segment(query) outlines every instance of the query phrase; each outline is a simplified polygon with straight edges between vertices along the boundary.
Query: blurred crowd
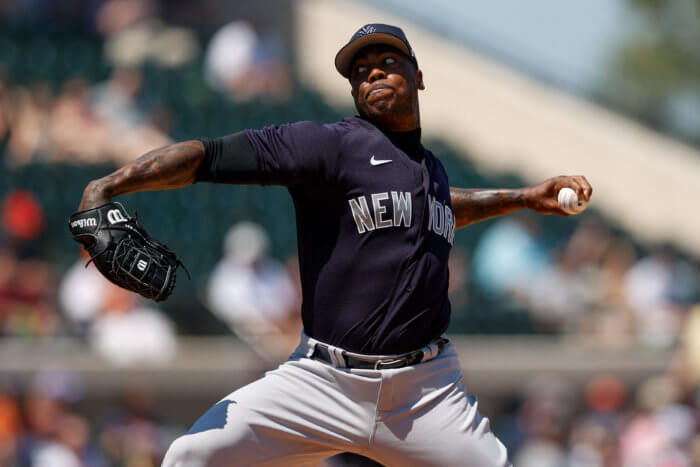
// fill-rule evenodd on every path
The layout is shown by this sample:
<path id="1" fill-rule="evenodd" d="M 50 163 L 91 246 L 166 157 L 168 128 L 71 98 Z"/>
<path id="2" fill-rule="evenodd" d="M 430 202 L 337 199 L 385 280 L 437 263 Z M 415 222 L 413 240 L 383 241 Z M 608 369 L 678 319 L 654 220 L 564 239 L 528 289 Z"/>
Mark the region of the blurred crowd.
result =
<path id="1" fill-rule="evenodd" d="M 669 245 L 662 245 L 643 250 L 635 246 L 628 237 L 614 233 L 598 216 L 585 214 L 571 236 L 553 239 L 543 227 L 547 220 L 527 213 L 517 213 L 494 222 L 480 237 L 470 257 L 464 249 L 456 249 L 451 259 L 451 293 L 457 308 L 469 312 L 470 300 L 464 296 L 466 290 L 475 288 L 487 298 L 500 300 L 501 304 L 492 311 L 515 309 L 525 309 L 538 332 L 571 335 L 595 347 L 619 348 L 637 345 L 654 349 L 671 349 L 677 344 L 692 306 L 700 301 L 700 264 L 697 259 L 681 252 Z"/>
<path id="2" fill-rule="evenodd" d="M 164 71 L 163 76 L 186 65 L 199 66 L 212 90 L 235 101 L 245 101 L 259 97 L 271 97 L 283 101 L 291 96 L 292 82 L 286 51 L 281 37 L 265 29 L 258 31 L 249 21 L 239 19 L 218 26 L 202 52 L 198 34 L 191 28 L 169 24 L 159 15 L 164 6 L 154 0 L 106 0 L 91 2 L 91 9 L 77 11 L 89 17 L 80 19 L 90 24 L 86 31 L 76 34 L 75 44 L 64 46 L 40 37 L 20 40 L 15 43 L 9 38 L 6 60 L 0 52 L 0 151 L 10 167 L 35 161 L 98 164 L 123 164 L 152 149 L 169 143 L 173 109 L 145 94 L 143 68 L 149 66 Z M 0 2 L 0 21 L 22 21 L 25 15 L 55 14 L 50 2 Z M 15 83 L 12 78 L 15 62 L 27 59 L 41 63 L 26 66 L 25 80 Z M 105 75 L 104 70 L 110 70 L 106 78 L 93 82 L 84 69 L 99 69 L 98 75 Z M 96 57 L 82 56 L 96 43 L 103 43 L 103 49 Z M 56 84 L 55 70 L 70 79 Z M 192 6 L 183 1 L 183 12 Z M 84 64 L 86 60 L 96 60 L 100 63 Z M 25 54 L 38 56 L 25 59 Z"/>
<path id="3" fill-rule="evenodd" d="M 614 375 L 599 375 L 587 383 L 582 392 L 565 379 L 542 376 L 533 378 L 524 384 L 512 410 L 495 421 L 495 431 L 509 447 L 513 465 L 520 467 L 688 467 L 700 465 L 699 395 L 685 379 L 671 373 L 652 377 L 633 387 Z"/>
<path id="4" fill-rule="evenodd" d="M 30 382 L 12 385 L 5 383 L 0 387 L 0 466 L 62 467 L 159 466 L 165 451 L 171 442 L 183 431 L 184 427 L 164 421 L 154 410 L 155 393 L 147 387 L 136 387 L 124 388 L 122 392 L 110 400 L 103 401 L 98 410 L 90 410 L 91 417 L 86 417 L 85 392 L 79 379 L 69 373 L 56 371 L 39 372 Z"/>
<path id="5" fill-rule="evenodd" d="M 141 73 L 135 69 L 116 69 L 106 82 L 90 85 L 82 79 L 75 79 L 66 83 L 59 92 L 54 93 L 48 84 L 40 81 L 28 86 L 21 85 L 13 86 L 0 77 L 0 144 L 5 147 L 5 157 L 9 166 L 16 166 L 38 161 L 102 164 L 111 163 L 123 164 L 154 148 L 168 144 L 170 140 L 163 128 L 157 125 L 155 113 L 149 115 L 138 105 L 137 100 L 141 86 Z"/>

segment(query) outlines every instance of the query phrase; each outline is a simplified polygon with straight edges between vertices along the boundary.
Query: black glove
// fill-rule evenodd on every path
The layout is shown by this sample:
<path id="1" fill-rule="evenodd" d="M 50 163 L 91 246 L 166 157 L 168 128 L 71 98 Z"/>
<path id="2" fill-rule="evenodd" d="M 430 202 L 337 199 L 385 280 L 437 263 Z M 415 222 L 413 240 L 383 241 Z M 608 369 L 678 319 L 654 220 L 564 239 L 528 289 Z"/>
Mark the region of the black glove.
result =
<path id="1" fill-rule="evenodd" d="M 84 245 L 91 256 L 90 262 L 94 262 L 99 271 L 109 280 L 118 286 L 137 293 L 156 302 L 164 300 L 170 295 L 175 286 L 177 266 L 184 266 L 177 256 L 164 245 L 151 238 L 141 226 L 136 217 L 130 217 L 121 204 L 112 202 L 98 207 L 75 213 L 70 217 L 69 226 L 74 240 Z"/>

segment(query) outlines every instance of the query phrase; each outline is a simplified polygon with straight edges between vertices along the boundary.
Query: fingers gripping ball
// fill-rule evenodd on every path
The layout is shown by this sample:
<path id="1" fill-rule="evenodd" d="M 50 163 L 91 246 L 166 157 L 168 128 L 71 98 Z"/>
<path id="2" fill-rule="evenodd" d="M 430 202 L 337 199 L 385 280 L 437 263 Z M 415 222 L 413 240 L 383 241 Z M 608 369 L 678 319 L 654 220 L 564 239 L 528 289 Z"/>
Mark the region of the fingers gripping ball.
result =
<path id="1" fill-rule="evenodd" d="M 155 301 L 165 300 L 175 287 L 177 266 L 184 266 L 177 256 L 164 245 L 151 238 L 135 217 L 130 217 L 120 203 L 108 203 L 102 206 L 73 214 L 68 223 L 74 240 L 85 246 L 97 268 L 108 280 L 121 287 L 139 294 Z"/>
<path id="2" fill-rule="evenodd" d="M 577 195 L 575 191 L 569 187 L 565 187 L 559 190 L 558 197 L 558 202 L 562 210 L 569 214 L 578 214 L 585 210 L 587 206 L 587 202 L 584 200 L 579 200 Z"/>

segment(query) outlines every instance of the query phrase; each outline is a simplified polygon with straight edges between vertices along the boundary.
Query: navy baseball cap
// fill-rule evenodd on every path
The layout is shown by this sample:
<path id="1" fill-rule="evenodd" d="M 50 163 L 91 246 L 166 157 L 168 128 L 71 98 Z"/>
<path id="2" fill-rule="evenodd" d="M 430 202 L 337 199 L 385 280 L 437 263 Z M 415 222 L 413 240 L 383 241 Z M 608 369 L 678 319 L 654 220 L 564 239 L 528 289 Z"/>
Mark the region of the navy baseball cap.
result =
<path id="1" fill-rule="evenodd" d="M 390 25 L 378 23 L 372 23 L 364 26 L 354 33 L 354 34 L 346 45 L 340 49 L 335 58 L 335 64 L 336 68 L 341 75 L 349 79 L 351 72 L 352 62 L 356 54 L 363 48 L 370 45 L 383 44 L 391 46 L 399 50 L 409 57 L 414 64 L 418 67 L 417 60 L 413 51 L 403 31 L 398 27 Z"/>

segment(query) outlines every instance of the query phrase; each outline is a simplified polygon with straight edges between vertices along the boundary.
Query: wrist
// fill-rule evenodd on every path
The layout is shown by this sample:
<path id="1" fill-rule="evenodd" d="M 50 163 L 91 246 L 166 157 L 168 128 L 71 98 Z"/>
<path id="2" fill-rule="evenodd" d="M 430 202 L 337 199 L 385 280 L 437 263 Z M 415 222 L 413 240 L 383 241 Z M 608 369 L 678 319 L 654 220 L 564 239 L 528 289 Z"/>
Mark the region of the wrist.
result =
<path id="1" fill-rule="evenodd" d="M 526 187 L 525 188 L 521 188 L 515 190 L 517 194 L 516 199 L 519 199 L 521 202 L 520 208 L 527 209 L 533 209 L 535 197 L 534 192 L 534 187 Z"/>
<path id="2" fill-rule="evenodd" d="M 107 203 L 112 199 L 108 189 L 108 186 L 100 180 L 92 180 L 87 186 L 84 191 L 79 210 L 85 210 L 100 206 Z"/>

